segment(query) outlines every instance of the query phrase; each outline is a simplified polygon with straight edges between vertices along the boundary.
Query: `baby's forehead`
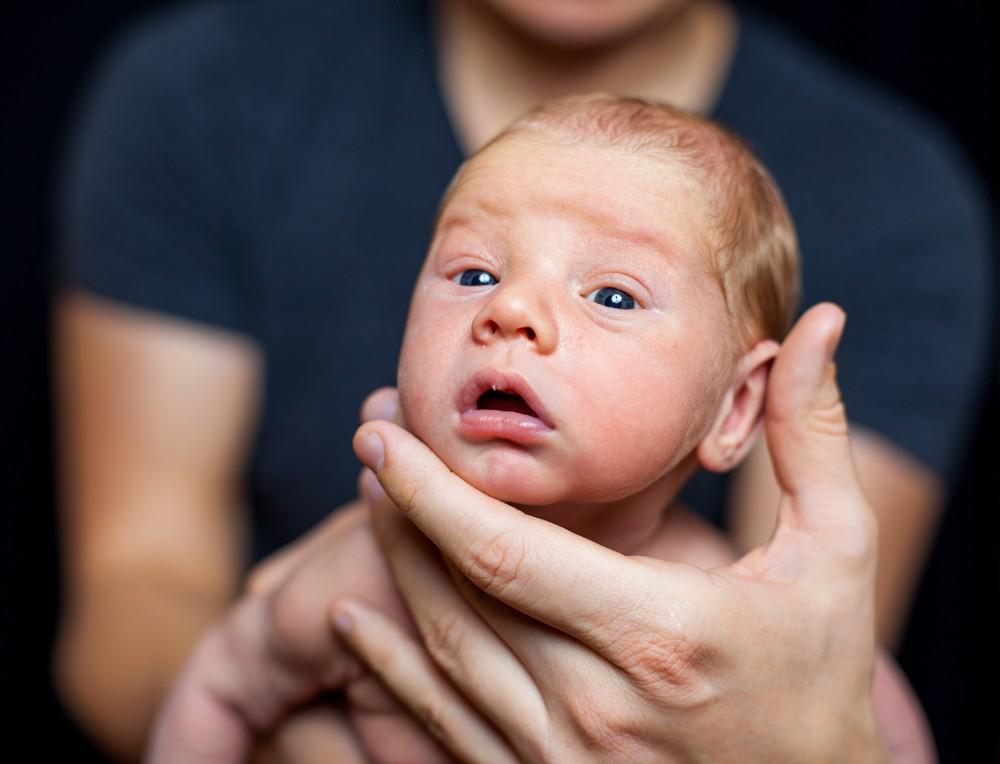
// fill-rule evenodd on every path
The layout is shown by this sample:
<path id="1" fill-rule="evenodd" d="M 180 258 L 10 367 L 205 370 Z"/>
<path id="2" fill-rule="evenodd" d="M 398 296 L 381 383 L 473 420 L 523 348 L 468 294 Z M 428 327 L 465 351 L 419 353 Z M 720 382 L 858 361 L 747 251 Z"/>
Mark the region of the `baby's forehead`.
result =
<path id="1" fill-rule="evenodd" d="M 597 141 L 572 141 L 534 132 L 506 134 L 488 145 L 461 166 L 444 194 L 434 228 L 454 217 L 475 214 L 500 218 L 519 212 L 543 209 L 592 220 L 608 231 L 636 226 L 636 221 L 644 218 L 646 228 L 675 225 L 680 222 L 704 228 L 709 225 L 706 186 L 701 175 L 682 162 L 661 152 L 641 151 Z M 683 209 L 683 221 L 677 220 L 678 211 Z"/>
<path id="2" fill-rule="evenodd" d="M 623 177 L 638 165 L 669 178 L 679 177 L 698 182 L 703 178 L 694 162 L 686 160 L 678 153 L 672 153 L 650 146 L 645 147 L 620 144 L 594 138 L 579 137 L 571 138 L 564 135 L 533 130 L 503 133 L 478 151 L 461 165 L 453 178 L 453 184 L 465 175 L 501 164 L 508 172 L 520 158 L 528 165 L 541 162 L 548 164 L 579 167 L 585 170 L 601 158 L 608 158 L 621 166 Z"/>

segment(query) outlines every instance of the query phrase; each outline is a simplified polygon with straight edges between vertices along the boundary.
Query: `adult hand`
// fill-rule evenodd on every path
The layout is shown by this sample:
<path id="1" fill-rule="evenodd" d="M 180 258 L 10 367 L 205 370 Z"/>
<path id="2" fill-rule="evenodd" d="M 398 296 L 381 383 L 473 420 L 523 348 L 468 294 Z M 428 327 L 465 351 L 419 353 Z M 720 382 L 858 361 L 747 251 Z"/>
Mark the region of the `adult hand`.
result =
<path id="1" fill-rule="evenodd" d="M 341 603 L 336 622 L 355 650 L 416 713 L 434 722 L 453 751 L 468 760 L 469 711 L 454 712 L 469 701 L 481 714 L 482 727 L 496 726 L 524 761 L 628 760 L 883 761 L 887 755 L 876 729 L 871 700 L 874 642 L 875 521 L 855 478 L 832 357 L 844 323 L 836 306 L 820 305 L 806 313 L 786 340 L 771 372 L 765 429 L 782 494 L 776 531 L 769 542 L 732 564 L 711 570 L 615 553 L 481 494 L 453 475 L 426 447 L 402 429 L 385 422 L 366 423 L 355 436 L 355 452 L 374 472 L 393 503 L 441 550 L 452 569 L 433 564 L 439 557 L 398 513 L 381 511 L 376 519 L 399 583 L 413 613 L 436 668 L 392 620 L 354 601 Z M 440 668 L 461 694 L 442 680 Z"/>

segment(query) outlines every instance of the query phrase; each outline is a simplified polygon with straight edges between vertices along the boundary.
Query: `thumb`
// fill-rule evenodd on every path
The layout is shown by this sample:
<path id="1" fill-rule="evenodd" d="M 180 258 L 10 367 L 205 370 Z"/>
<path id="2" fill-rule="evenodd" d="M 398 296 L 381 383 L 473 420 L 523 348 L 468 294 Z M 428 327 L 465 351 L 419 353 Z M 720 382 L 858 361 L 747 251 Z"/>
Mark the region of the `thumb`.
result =
<path id="1" fill-rule="evenodd" d="M 860 494 L 849 445 L 847 419 L 837 382 L 833 357 L 844 328 L 845 313 L 833 303 L 822 303 L 813 307 L 801 317 L 782 345 L 771 372 L 768 385 L 765 422 L 767 443 L 778 482 L 788 504 L 801 516 L 794 518 L 805 526 L 842 525 L 850 508 L 857 505 Z"/>

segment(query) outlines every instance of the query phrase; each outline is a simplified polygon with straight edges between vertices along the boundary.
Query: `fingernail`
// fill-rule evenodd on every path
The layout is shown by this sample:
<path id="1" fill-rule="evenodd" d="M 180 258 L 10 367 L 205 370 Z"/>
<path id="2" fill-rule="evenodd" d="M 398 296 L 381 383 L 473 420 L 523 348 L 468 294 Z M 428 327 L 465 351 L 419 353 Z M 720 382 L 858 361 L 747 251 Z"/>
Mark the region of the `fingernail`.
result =
<path id="1" fill-rule="evenodd" d="M 371 470 L 366 468 L 363 473 L 361 479 L 361 489 L 362 497 L 369 506 L 373 506 L 380 503 L 384 500 L 386 495 L 384 490 L 375 475 Z"/>
<path id="2" fill-rule="evenodd" d="M 348 635 L 352 631 L 354 624 L 353 617 L 345 610 L 338 610 L 333 613 L 332 619 L 335 630 L 342 635 Z"/>
<path id="3" fill-rule="evenodd" d="M 373 432 L 366 432 L 358 439 L 357 450 L 357 454 L 360 460 L 368 467 L 376 471 L 382 469 L 384 462 L 384 443 L 380 436 Z"/>

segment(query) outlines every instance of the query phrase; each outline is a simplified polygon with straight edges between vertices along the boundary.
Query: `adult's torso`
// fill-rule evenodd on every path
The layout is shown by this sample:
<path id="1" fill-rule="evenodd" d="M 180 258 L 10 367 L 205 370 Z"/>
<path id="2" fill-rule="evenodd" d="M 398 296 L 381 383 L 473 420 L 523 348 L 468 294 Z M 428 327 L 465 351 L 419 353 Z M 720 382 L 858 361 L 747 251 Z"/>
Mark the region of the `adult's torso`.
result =
<path id="1" fill-rule="evenodd" d="M 266 354 L 265 394 L 245 477 L 254 520 L 254 559 L 294 539 L 354 495 L 358 466 L 349 446 L 361 400 L 372 388 L 392 383 L 411 289 L 424 254 L 439 197 L 463 157 L 441 99 L 425 3 L 384 1 L 360 3 L 242 3 L 213 6 L 179 18 L 158 33 L 164 52 L 180 48 L 198 91 L 190 95 L 205 156 L 204 202 L 223 225 L 243 317 L 237 327 L 256 338 Z M 746 137 L 782 186 L 798 228 L 803 252 L 804 304 L 832 298 L 845 306 L 855 325 L 843 342 L 841 372 L 848 410 L 934 464 L 949 448 L 928 443 L 927 426 L 909 424 L 894 403 L 896 370 L 903 384 L 919 348 L 905 348 L 905 332 L 887 330 L 872 294 L 891 291 L 910 258 L 896 246 L 888 264 L 876 255 L 882 232 L 896 229 L 924 200 L 886 198 L 908 179 L 893 177 L 910 156 L 927 165 L 923 138 L 907 132 L 873 94 L 845 80 L 753 16 L 742 15 L 738 47 L 714 116 Z M 699 513 L 719 523 L 723 514 L 724 480 L 701 474 L 684 495 Z M 895 364 L 879 366 L 884 336 L 890 336 Z M 896 306 L 888 323 L 907 318 L 907 306 Z M 93 285 L 114 297 L 114 284 Z"/>

